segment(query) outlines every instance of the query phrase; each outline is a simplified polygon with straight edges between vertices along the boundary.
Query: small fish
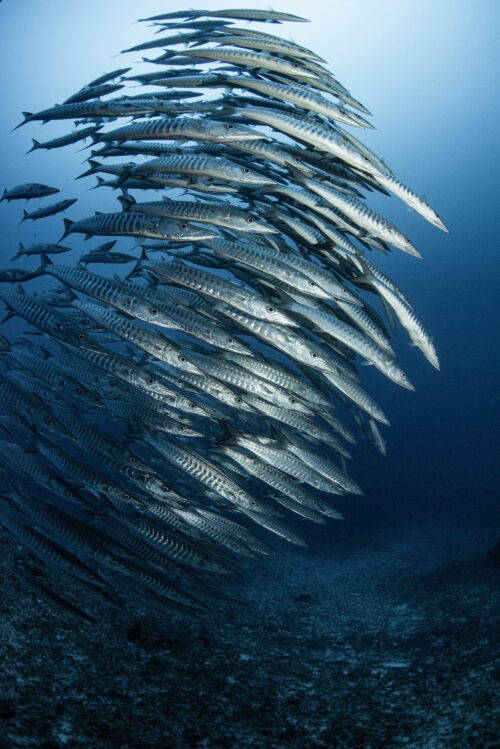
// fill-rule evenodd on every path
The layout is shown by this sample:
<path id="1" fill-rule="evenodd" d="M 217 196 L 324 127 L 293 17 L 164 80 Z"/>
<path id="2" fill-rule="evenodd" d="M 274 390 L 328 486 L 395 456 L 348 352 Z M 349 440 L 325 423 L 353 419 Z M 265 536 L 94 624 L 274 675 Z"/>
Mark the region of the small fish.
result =
<path id="1" fill-rule="evenodd" d="M 60 192 L 59 188 L 55 188 L 39 183 L 27 183 L 25 184 L 19 185 L 9 190 L 5 189 L 0 199 L 0 201 L 5 200 L 9 201 L 21 199 L 28 200 L 56 194 Z"/>
<path id="2" fill-rule="evenodd" d="M 23 217 L 22 221 L 29 219 L 36 220 L 57 214 L 66 210 L 78 201 L 76 199 L 67 199 L 36 210 L 30 213 L 25 210 L 23 212 Z"/>
<path id="3" fill-rule="evenodd" d="M 23 255 L 59 254 L 72 251 L 72 248 L 71 248 L 56 244 L 45 244 L 33 245 L 26 247 L 20 242 L 18 252 L 12 257 L 12 261 Z"/>
<path id="4" fill-rule="evenodd" d="M 79 259 L 79 263 L 90 264 L 125 264 L 138 261 L 136 257 L 125 253 L 105 251 L 106 252 L 92 251 L 92 252 L 81 255 Z"/>
<path id="5" fill-rule="evenodd" d="M 42 149 L 50 150 L 56 148 L 62 147 L 85 139 L 96 133 L 100 128 L 100 126 L 93 126 L 81 129 L 52 140 L 44 142 L 40 142 L 32 138 L 32 148 L 26 153 L 29 153 L 35 150 Z"/>
<path id="6" fill-rule="evenodd" d="M 68 219 L 64 220 L 65 231 L 61 240 L 72 233 L 82 233 L 88 237 L 95 236 L 128 236 L 177 241 L 188 241 L 208 239 L 216 235 L 209 230 L 204 230 L 184 222 L 136 213 L 128 213 L 99 214 L 74 222 Z"/>

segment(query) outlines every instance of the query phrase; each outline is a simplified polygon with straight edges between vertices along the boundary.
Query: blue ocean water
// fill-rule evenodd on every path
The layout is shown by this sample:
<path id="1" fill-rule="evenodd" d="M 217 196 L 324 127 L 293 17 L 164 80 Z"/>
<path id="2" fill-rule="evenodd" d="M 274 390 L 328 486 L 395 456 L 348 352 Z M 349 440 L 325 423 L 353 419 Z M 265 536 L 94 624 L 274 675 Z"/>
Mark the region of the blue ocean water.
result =
<path id="1" fill-rule="evenodd" d="M 500 171 L 498 78 L 500 71 L 498 45 L 500 7 L 494 0 L 473 4 L 462 1 L 408 3 L 386 0 L 378 2 L 279 2 L 274 8 L 310 17 L 311 24 L 286 24 L 271 30 L 319 52 L 336 75 L 373 113 L 376 130 L 364 133 L 361 139 L 390 165 L 399 178 L 425 197 L 447 223 L 449 234 L 440 233 L 395 199 L 372 195 L 369 205 L 395 222 L 422 252 L 423 261 L 395 252 L 377 256 L 377 265 L 404 290 L 433 339 L 441 360 L 441 372 L 436 372 L 409 343 L 401 329 L 395 343 L 399 360 L 416 386 L 415 394 L 396 387 L 370 368 L 363 368 L 363 383 L 389 416 L 392 426 L 384 431 L 388 454 L 384 458 L 364 441 L 355 449 L 353 474 L 366 494 L 340 501 L 345 524 L 302 528 L 311 548 L 311 566 L 317 549 L 323 554 L 336 543 L 355 547 L 358 536 L 373 541 L 390 533 L 406 533 L 415 540 L 425 527 L 439 533 L 441 542 L 474 529 L 485 534 L 484 552 L 498 534 L 500 465 L 498 452 L 500 331 L 500 223 L 498 177 Z M 12 133 L 24 110 L 37 111 L 60 101 L 103 72 L 123 62 L 110 56 L 145 39 L 144 27 L 132 24 L 135 18 L 165 11 L 165 3 L 156 0 L 71 3 L 55 0 L 45 2 L 4 0 L 0 6 L 1 188 L 36 180 L 59 186 L 64 197 L 78 197 L 77 209 L 69 217 L 89 215 L 96 209 L 96 192 L 89 192 L 93 179 L 73 181 L 85 168 L 80 144 L 61 150 L 26 154 L 33 137 L 43 141 L 68 132 L 67 123 L 29 124 Z M 50 241 L 63 233 L 61 216 L 19 226 L 21 206 L 0 203 L 1 267 L 8 267 L 19 243 Z M 272 745 L 261 735 L 255 746 L 323 746 L 285 735 Z M 216 746 L 184 733 L 178 744 L 166 742 L 165 746 Z M 99 210 L 114 210 L 114 194 L 99 190 Z M 315 567 L 313 597 L 332 570 Z M 360 736 L 339 746 L 383 746 Z M 11 338 L 22 325 L 14 319 L 1 328 Z M 29 290 L 47 286 L 47 280 L 29 282 Z M 79 237 L 74 239 L 76 257 L 85 245 Z M 229 665 L 228 678 L 239 678 L 238 668 Z M 34 268 L 34 258 L 13 263 Z M 238 746 L 237 736 L 218 746 Z M 188 7 L 203 8 L 204 2 L 191 0 Z M 234 2 L 220 0 L 218 7 L 233 7 Z M 286 560 L 278 563 L 285 579 Z M 240 667 L 241 648 L 233 654 Z M 396 552 L 405 557 L 404 543 Z M 307 628 L 300 617 L 296 626 Z M 348 564 L 340 569 L 348 576 Z"/>

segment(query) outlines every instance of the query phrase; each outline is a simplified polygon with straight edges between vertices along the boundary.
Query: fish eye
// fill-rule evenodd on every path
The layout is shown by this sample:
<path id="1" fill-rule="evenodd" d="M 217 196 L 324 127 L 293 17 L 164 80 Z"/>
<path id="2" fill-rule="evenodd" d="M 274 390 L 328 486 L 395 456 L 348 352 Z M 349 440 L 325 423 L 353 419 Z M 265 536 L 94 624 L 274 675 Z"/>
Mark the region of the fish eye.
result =
<path id="1" fill-rule="evenodd" d="M 164 484 L 161 488 L 162 493 L 163 492 L 167 492 L 169 491 L 169 487 L 165 485 Z"/>
<path id="2" fill-rule="evenodd" d="M 272 306 L 268 306 L 267 309 L 268 313 L 273 313 L 275 312 L 275 308 Z"/>
<path id="3" fill-rule="evenodd" d="M 310 280 L 308 282 L 309 286 L 314 287 L 316 287 L 316 283 L 314 281 Z"/>
<path id="4" fill-rule="evenodd" d="M 311 352 L 312 359 L 313 358 L 317 358 L 318 354 L 315 352 Z"/>
<path id="5" fill-rule="evenodd" d="M 152 377 L 148 378 L 147 379 L 147 383 L 149 384 L 153 384 L 154 382 L 154 378 L 150 378 Z"/>
<path id="6" fill-rule="evenodd" d="M 86 326 L 89 325 L 90 325 L 90 320 L 86 318 L 85 318 L 81 320 L 81 324 Z"/>
<path id="7" fill-rule="evenodd" d="M 250 169 L 246 168 L 243 169 L 244 173 L 249 173 L 250 171 Z"/>
<path id="8" fill-rule="evenodd" d="M 49 426 L 54 424 L 54 420 L 51 418 L 47 418 L 46 420 L 46 424 L 49 425 Z"/>
<path id="9" fill-rule="evenodd" d="M 134 463 L 136 462 L 136 458 L 132 456 L 129 457 L 129 461 L 130 463 Z"/>
<path id="10" fill-rule="evenodd" d="M 189 408 L 193 409 L 197 406 L 192 402 L 189 403 Z"/>
<path id="11" fill-rule="evenodd" d="M 129 494 L 125 494 L 123 495 L 124 499 L 126 499 L 127 500 L 131 498 Z"/>
<path id="12" fill-rule="evenodd" d="M 77 391 L 79 395 L 84 395 L 86 393 L 85 389 L 81 388 L 79 388 L 78 391 Z"/>
<path id="13" fill-rule="evenodd" d="M 251 224 L 255 223 L 254 219 L 252 218 L 248 218 L 247 221 L 247 223 Z"/>
<path id="14" fill-rule="evenodd" d="M 185 431 L 186 427 L 184 425 L 180 425 L 178 428 L 180 432 Z"/>
<path id="15" fill-rule="evenodd" d="M 187 358 L 185 356 L 181 355 L 179 357 L 179 361 L 183 363 L 187 362 Z"/>
<path id="16" fill-rule="evenodd" d="M 86 340 L 86 338 L 85 334 L 82 333 L 78 335 L 78 339 L 82 341 L 85 340 Z"/>
<path id="17" fill-rule="evenodd" d="M 236 396 L 235 401 L 237 404 L 241 404 L 242 402 L 242 401 L 241 397 L 237 397 Z"/>
<path id="18" fill-rule="evenodd" d="M 290 403 L 294 404 L 298 402 L 296 400 L 295 398 L 290 398 Z"/>
<path id="19" fill-rule="evenodd" d="M 110 387 L 115 388 L 117 387 L 117 383 L 114 381 L 112 381 L 108 384 L 110 384 Z"/>
<path id="20" fill-rule="evenodd" d="M 227 337 L 226 342 L 230 344 L 234 343 L 234 339 L 231 337 Z"/>
<path id="21" fill-rule="evenodd" d="M 65 494 L 66 496 L 66 497 L 70 498 L 73 497 L 73 493 L 69 490 L 67 490 Z"/>
<path id="22" fill-rule="evenodd" d="M 188 224 L 185 223 L 181 224 L 181 229 L 187 229 L 187 225 Z"/>
<path id="23" fill-rule="evenodd" d="M 232 124 L 226 124 L 225 127 L 227 129 L 234 129 L 234 125 Z"/>
<path id="24" fill-rule="evenodd" d="M 156 315 L 158 313 L 158 309 L 156 308 L 151 308 L 150 310 L 151 314 Z"/>
<path id="25" fill-rule="evenodd" d="M 117 565 L 118 567 L 118 561 L 114 560 L 112 560 L 112 565 L 116 567 Z"/>

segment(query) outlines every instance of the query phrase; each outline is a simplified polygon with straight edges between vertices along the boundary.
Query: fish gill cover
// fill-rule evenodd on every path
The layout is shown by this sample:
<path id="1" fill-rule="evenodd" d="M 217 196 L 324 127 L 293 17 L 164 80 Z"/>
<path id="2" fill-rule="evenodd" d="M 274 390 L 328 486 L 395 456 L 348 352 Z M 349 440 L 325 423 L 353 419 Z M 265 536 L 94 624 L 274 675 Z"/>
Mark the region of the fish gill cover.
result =
<path id="1" fill-rule="evenodd" d="M 150 40 L 125 51 L 152 54 L 146 74 L 120 67 L 85 85 L 63 103 L 24 116 L 22 124 L 65 119 L 76 126 L 65 135 L 45 142 L 33 140 L 32 150 L 58 148 L 92 139 L 87 174 L 97 176 L 98 197 L 107 187 L 119 193 L 114 211 L 84 215 L 55 187 L 36 182 L 5 189 L 1 200 L 44 198 L 43 207 L 24 212 L 23 220 L 36 220 L 72 209 L 61 236 L 41 245 L 20 246 L 15 257 L 38 256 L 39 268 L 8 267 L 0 270 L 0 296 L 9 316 L 20 316 L 28 325 L 15 340 L 1 339 L 0 464 L 4 482 L 0 523 L 43 564 L 44 575 L 36 579 L 37 589 L 48 594 L 61 574 L 111 602 L 157 613 L 174 608 L 198 614 L 217 599 L 220 576 L 238 574 L 242 560 L 261 558 L 274 552 L 273 536 L 304 547 L 294 516 L 318 523 L 341 518 L 334 497 L 363 493 L 347 464 L 358 432 L 385 454 L 382 428 L 390 419 L 364 387 L 356 365 L 368 363 L 404 389 L 414 387 L 396 360 L 390 339 L 399 324 L 433 367 L 440 368 L 436 349 L 402 290 L 377 269 L 372 255 L 397 249 L 419 258 L 421 253 L 399 229 L 367 206 L 365 193 L 394 194 L 438 228 L 447 231 L 439 216 L 352 133 L 371 127 L 368 110 L 336 79 L 315 52 L 245 22 L 272 24 L 305 19 L 274 11 L 235 10 L 177 11 L 145 19 L 157 32 Z M 72 265 L 59 263 L 76 233 L 104 239 Z M 31 291 L 30 280 L 48 276 L 58 286 Z M 132 246 L 114 246 L 132 237 Z"/>

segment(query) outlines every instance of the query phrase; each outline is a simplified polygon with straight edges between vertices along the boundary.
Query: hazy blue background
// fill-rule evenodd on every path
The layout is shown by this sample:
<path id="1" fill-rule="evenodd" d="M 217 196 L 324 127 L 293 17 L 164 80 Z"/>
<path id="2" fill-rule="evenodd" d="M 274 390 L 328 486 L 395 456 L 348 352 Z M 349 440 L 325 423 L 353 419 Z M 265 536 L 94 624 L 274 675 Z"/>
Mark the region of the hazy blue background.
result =
<path id="1" fill-rule="evenodd" d="M 385 431 L 389 453 L 385 459 L 363 443 L 356 453 L 355 476 L 365 488 L 367 497 L 349 500 L 348 521 L 353 527 L 384 526 L 416 521 L 454 525 L 494 524 L 497 517 L 500 472 L 498 449 L 500 334 L 499 231 L 499 62 L 500 4 L 494 0 L 473 3 L 456 0 L 373 0 L 275 1 L 273 8 L 308 16 L 312 23 L 264 27 L 313 49 L 325 58 L 339 79 L 373 111 L 377 129 L 360 137 L 391 165 L 398 177 L 427 198 L 451 228 L 449 236 L 439 232 L 394 199 L 378 198 L 370 203 L 397 222 L 423 252 L 423 262 L 394 251 L 388 258 L 378 256 L 374 259 L 407 292 L 424 324 L 433 333 L 443 367 L 440 375 L 408 344 L 404 333 L 397 338 L 400 360 L 418 389 L 414 394 L 395 387 L 375 372 L 364 371 L 365 382 L 391 418 L 392 428 Z M 61 187 L 65 197 L 81 197 L 80 203 L 67 215 L 73 218 L 95 211 L 97 195 L 101 209 L 113 206 L 110 192 L 85 192 L 94 181 L 72 182 L 82 170 L 78 144 L 59 151 L 26 155 L 32 136 L 42 141 L 68 132 L 72 123 L 31 124 L 11 134 L 23 110 L 36 111 L 59 102 L 101 73 L 139 59 L 137 54 L 110 60 L 112 55 L 149 37 L 147 29 L 132 22 L 139 17 L 181 8 L 183 4 L 146 0 L 86 0 L 80 3 L 63 0 L 4 0 L 0 5 L 0 77 L 1 189 L 26 181 L 41 181 Z M 2 266 L 7 265 L 19 241 L 49 241 L 60 235 L 62 218 L 17 227 L 21 205 L 1 203 L 0 212 Z M 235 0 L 218 0 L 214 7 L 236 7 Z M 249 1 L 241 5 L 265 9 L 269 4 Z M 205 2 L 188 1 L 186 7 L 205 8 Z"/>

